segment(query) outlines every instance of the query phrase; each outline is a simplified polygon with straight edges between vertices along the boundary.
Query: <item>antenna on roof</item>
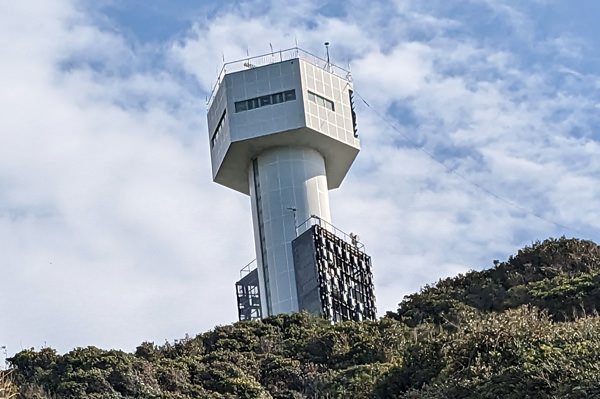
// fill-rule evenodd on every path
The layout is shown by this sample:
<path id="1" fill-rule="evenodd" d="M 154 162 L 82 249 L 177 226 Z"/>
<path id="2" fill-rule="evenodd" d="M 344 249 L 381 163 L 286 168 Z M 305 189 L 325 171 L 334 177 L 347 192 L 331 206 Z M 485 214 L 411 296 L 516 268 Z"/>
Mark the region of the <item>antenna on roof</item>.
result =
<path id="1" fill-rule="evenodd" d="M 324 44 L 326 48 L 327 60 L 327 70 L 330 70 L 330 63 L 329 46 L 330 42 L 325 42 Z"/>
<path id="2" fill-rule="evenodd" d="M 249 51 L 248 46 L 246 50 L 248 59 L 247 60 L 244 64 L 245 67 L 248 68 L 253 68 L 256 66 L 251 63 L 250 62 Z"/>

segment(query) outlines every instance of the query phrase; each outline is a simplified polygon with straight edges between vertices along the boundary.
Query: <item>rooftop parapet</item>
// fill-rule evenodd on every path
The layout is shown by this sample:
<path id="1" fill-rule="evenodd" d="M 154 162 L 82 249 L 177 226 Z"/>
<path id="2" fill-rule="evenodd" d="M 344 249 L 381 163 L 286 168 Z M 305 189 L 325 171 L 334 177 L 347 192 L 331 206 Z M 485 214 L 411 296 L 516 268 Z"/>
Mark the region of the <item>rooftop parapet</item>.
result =
<path id="1" fill-rule="evenodd" d="M 272 64 L 280 62 L 299 58 L 350 82 L 352 81 L 350 71 L 335 65 L 330 62 L 297 47 L 296 47 L 288 49 L 247 58 L 225 63 L 220 72 L 217 81 L 213 87 L 210 97 L 207 103 L 207 108 L 210 108 L 216 93 L 226 74 Z"/>

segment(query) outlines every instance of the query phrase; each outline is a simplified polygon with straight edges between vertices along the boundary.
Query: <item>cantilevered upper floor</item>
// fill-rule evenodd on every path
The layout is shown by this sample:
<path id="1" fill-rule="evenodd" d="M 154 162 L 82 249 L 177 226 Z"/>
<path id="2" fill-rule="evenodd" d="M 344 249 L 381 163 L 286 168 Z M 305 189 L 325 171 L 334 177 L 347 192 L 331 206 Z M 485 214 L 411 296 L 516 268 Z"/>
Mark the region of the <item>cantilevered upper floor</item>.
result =
<path id="1" fill-rule="evenodd" d="M 208 121 L 211 158 L 214 181 L 248 195 L 248 171 L 251 160 L 267 149 L 284 146 L 296 146 L 313 148 L 324 156 L 329 189 L 338 188 L 360 149 L 353 106 L 353 88 L 349 73 L 342 69 L 297 48 L 225 64 L 209 101 Z"/>

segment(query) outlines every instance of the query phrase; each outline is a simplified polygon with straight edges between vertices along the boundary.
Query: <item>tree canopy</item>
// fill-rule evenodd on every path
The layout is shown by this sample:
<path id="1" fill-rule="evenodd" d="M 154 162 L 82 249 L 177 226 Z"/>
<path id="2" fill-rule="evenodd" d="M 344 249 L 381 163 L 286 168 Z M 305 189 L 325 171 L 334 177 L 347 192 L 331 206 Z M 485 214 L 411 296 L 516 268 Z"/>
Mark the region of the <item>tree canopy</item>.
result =
<path id="1" fill-rule="evenodd" d="M 589 241 L 560 238 L 535 243 L 488 270 L 474 271 L 438 282 L 404 298 L 397 310 L 376 321 L 331 323 L 305 313 L 273 316 L 260 321 L 246 321 L 219 327 L 199 335 L 160 345 L 149 342 L 141 343 L 134 353 L 90 347 L 75 349 L 62 355 L 50 348 L 25 350 L 10 358 L 11 373 L 8 377 L 19 389 L 20 398 L 100 398 L 317 399 L 354 398 L 358 399 L 525 398 L 600 398 L 600 321 L 596 311 L 600 278 L 600 247 Z"/>

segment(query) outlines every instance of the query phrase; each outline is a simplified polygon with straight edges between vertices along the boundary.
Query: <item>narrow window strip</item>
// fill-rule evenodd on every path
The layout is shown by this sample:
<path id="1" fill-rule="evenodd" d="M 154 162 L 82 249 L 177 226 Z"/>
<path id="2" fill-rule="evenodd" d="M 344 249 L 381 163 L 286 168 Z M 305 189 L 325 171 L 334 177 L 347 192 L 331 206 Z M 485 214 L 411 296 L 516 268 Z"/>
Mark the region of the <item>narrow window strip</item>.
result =
<path id="1" fill-rule="evenodd" d="M 296 93 L 294 89 L 262 96 L 236 102 L 235 103 L 235 112 L 241 112 L 250 110 L 262 107 L 281 103 L 296 100 Z"/>
<path id="2" fill-rule="evenodd" d="M 308 99 L 313 102 L 330 110 L 335 112 L 334 102 L 330 100 L 315 93 L 308 91 Z"/>

